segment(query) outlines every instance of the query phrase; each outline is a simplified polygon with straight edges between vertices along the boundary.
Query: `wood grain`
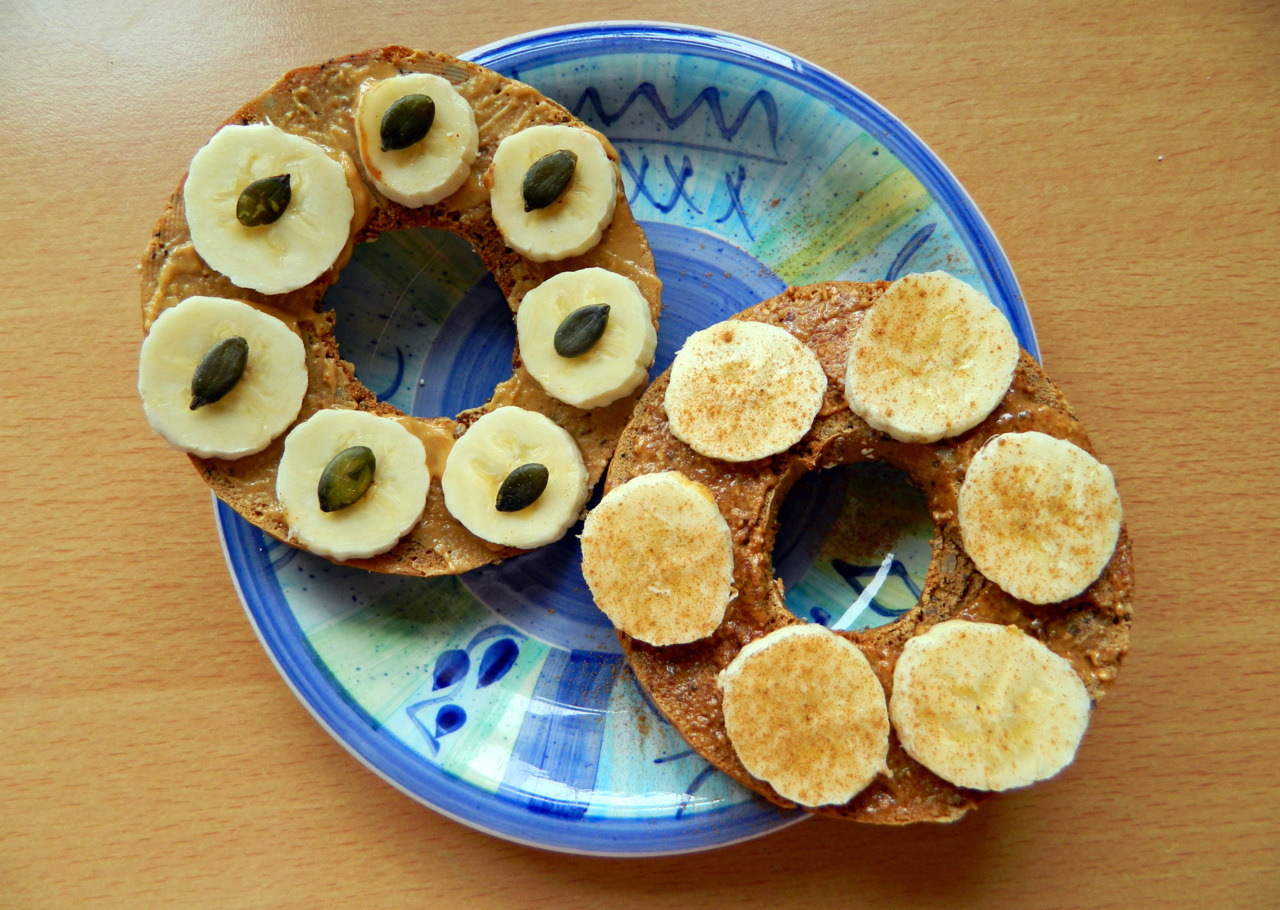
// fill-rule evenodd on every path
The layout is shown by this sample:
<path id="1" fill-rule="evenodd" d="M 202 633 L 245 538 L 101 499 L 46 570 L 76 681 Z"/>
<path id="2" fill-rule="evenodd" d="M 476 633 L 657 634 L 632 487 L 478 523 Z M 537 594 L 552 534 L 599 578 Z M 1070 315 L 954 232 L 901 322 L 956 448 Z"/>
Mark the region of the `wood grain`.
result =
<path id="1" fill-rule="evenodd" d="M 0 571 L 0 907 L 179 906 L 736 907 L 740 906 L 1273 907 L 1280 892 L 1280 717 L 1277 460 L 1280 395 L 1280 7 L 1269 0 L 906 4 L 885 0 L 838 3 L 596 3 L 589 12 L 566 2 L 401 4 L 228 0 L 217 14 L 189 1 L 149 7 L 109 0 L 93 8 L 10 0 L 0 18 L 1 284 L 5 317 L 0 374 L 4 562 Z M 216 543 L 206 488 L 147 428 L 135 393 L 138 330 L 136 261 L 168 193 L 217 122 L 289 67 L 392 41 L 456 53 L 528 29 L 591 18 L 640 16 L 719 27 L 787 48 L 857 85 L 905 121 L 948 164 L 984 212 L 1018 273 L 1050 374 L 1065 390 L 1118 475 L 1136 552 L 1138 594 L 1132 653 L 1073 765 L 1056 780 L 997 799 L 954 827 L 883 830 L 815 820 L 756 842 L 691 857 L 620 862 L 553 855 L 495 840 L 435 815 L 377 780 L 319 728 L 282 682 L 246 622 Z"/>

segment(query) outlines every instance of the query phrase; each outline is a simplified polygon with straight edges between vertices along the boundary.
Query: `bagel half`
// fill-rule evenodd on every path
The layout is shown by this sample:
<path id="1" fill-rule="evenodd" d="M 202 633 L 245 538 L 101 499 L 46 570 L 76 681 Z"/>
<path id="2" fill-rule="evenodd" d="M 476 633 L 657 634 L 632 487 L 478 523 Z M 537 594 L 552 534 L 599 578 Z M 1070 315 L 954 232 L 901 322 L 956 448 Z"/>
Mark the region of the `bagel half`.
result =
<path id="1" fill-rule="evenodd" d="M 815 424 L 799 443 L 778 456 L 732 464 L 699 455 L 670 432 L 663 406 L 669 374 L 659 377 L 645 393 L 622 437 L 608 473 L 606 491 L 642 474 L 675 470 L 712 491 L 734 539 L 734 597 L 714 634 L 693 643 L 657 647 L 618 633 L 621 645 L 639 682 L 670 722 L 703 757 L 738 781 L 783 807 L 795 805 L 746 771 L 726 733 L 719 676 L 745 646 L 778 629 L 802 622 L 786 608 L 780 582 L 774 579 L 771 553 L 776 535 L 778 511 L 788 490 L 804 473 L 841 464 L 880 460 L 907 472 L 925 494 L 936 526 L 932 559 L 919 603 L 896 621 L 880 627 L 838 633 L 862 650 L 888 696 L 892 695 L 895 664 L 909 638 L 952 618 L 1017 626 L 1069 661 L 1095 704 L 1113 682 L 1128 645 L 1133 584 L 1130 541 L 1122 527 L 1117 548 L 1098 578 L 1083 593 L 1066 601 L 1039 606 L 1015 599 L 982 576 L 963 549 L 957 516 L 957 496 L 970 458 L 993 434 L 1034 429 L 1067 440 L 1092 453 L 1091 442 L 1063 396 L 1028 353 L 1022 351 L 1010 389 L 992 413 L 969 432 L 934 443 L 903 443 L 875 430 L 848 408 L 843 388 L 847 352 L 859 321 L 889 284 L 834 282 L 791 289 L 734 317 L 784 327 L 818 354 L 829 383 Z M 950 784 L 914 760 L 891 733 L 887 771 L 845 804 L 812 809 L 815 813 L 883 824 L 954 820 L 992 794 Z"/>
<path id="2" fill-rule="evenodd" d="M 391 46 L 292 71 L 226 121 L 226 125 L 268 123 L 318 142 L 343 168 L 356 208 L 348 241 L 331 268 L 309 284 L 291 292 L 269 296 L 237 286 L 203 262 L 192 244 L 180 184 L 157 224 L 142 263 L 142 316 L 146 331 L 164 310 L 193 295 L 233 298 L 268 307 L 304 340 L 309 381 L 297 424 L 323 408 L 353 408 L 397 418 L 424 443 L 432 482 L 422 518 L 391 551 L 350 563 L 372 571 L 421 576 L 456 574 L 523 551 L 483 542 L 446 511 L 439 481 L 453 441 L 483 414 L 508 404 L 546 415 L 571 435 L 580 449 L 591 485 L 601 476 L 641 389 L 594 411 L 576 408 L 551 398 L 525 369 L 516 350 L 513 377 L 499 385 L 488 403 L 452 418 L 411 418 L 376 397 L 355 377 L 352 365 L 341 358 L 334 336 L 334 315 L 320 308 L 324 294 L 350 257 L 354 244 L 375 239 L 381 232 L 420 227 L 445 229 L 467 240 L 492 273 L 514 312 L 527 291 L 559 272 L 598 266 L 633 280 L 643 294 L 655 324 L 660 311 L 660 286 L 647 240 L 628 209 L 620 175 L 616 179 L 617 208 L 599 243 L 583 254 L 553 262 L 535 262 L 508 249 L 492 218 L 485 176 L 500 140 L 520 130 L 540 124 L 567 124 L 592 132 L 601 142 L 617 176 L 617 154 L 607 140 L 530 87 L 455 57 Z M 406 73 L 428 73 L 444 77 L 475 111 L 480 149 L 462 185 L 441 201 L 411 209 L 383 197 L 366 171 L 358 151 L 354 112 L 362 83 Z M 259 453 L 234 460 L 192 457 L 193 462 L 218 497 L 268 534 L 294 545 L 276 494 L 276 472 L 283 448 L 283 435 Z"/>

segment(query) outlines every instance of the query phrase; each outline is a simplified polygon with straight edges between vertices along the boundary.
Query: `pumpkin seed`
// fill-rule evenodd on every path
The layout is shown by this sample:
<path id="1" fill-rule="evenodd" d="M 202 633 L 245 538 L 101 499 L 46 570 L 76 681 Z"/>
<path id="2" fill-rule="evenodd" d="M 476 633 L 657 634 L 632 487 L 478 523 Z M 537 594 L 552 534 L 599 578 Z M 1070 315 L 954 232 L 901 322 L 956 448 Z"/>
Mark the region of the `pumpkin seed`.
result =
<path id="1" fill-rule="evenodd" d="M 571 312 L 562 320 L 554 335 L 554 347 L 557 354 L 565 358 L 575 358 L 583 355 L 590 351 L 600 339 L 606 330 L 610 309 L 609 304 L 599 304 L 580 307 Z"/>
<path id="2" fill-rule="evenodd" d="M 244 189 L 238 198 L 236 212 L 237 219 L 246 227 L 269 225 L 281 217 L 291 201 L 291 176 L 286 173 L 256 180 Z"/>
<path id="3" fill-rule="evenodd" d="M 381 148 L 382 152 L 406 149 L 420 141 L 427 135 L 434 121 L 436 109 L 435 102 L 430 96 L 423 94 L 409 94 L 398 99 L 387 108 L 381 120 L 380 129 Z"/>
<path id="4" fill-rule="evenodd" d="M 192 395 L 189 409 L 195 410 L 218 401 L 231 391 L 243 375 L 247 363 L 248 343 L 244 337 L 232 336 L 215 343 L 203 357 L 194 372 L 191 384 Z"/>
<path id="5" fill-rule="evenodd" d="M 547 207 L 558 199 L 571 182 L 576 168 L 577 156 L 573 151 L 561 149 L 542 157 L 529 168 L 523 180 L 522 191 L 526 212 Z"/>
<path id="6" fill-rule="evenodd" d="M 537 463 L 527 463 L 512 470 L 504 480 L 499 489 L 496 500 L 496 510 L 503 512 L 514 512 L 522 510 L 533 504 L 544 492 L 549 480 L 549 471 L 544 465 Z"/>
<path id="7" fill-rule="evenodd" d="M 372 485 L 376 468 L 376 457 L 368 446 L 353 446 L 342 451 L 333 457 L 322 473 L 317 490 L 321 511 L 328 513 L 347 508 L 361 499 Z"/>

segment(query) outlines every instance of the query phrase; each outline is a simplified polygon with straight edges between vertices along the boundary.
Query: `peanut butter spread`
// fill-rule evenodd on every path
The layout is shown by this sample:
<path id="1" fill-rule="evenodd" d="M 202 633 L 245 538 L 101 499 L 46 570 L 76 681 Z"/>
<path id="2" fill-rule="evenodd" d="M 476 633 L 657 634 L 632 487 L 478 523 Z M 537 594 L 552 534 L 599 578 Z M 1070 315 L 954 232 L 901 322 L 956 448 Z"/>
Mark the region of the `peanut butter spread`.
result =
<path id="1" fill-rule="evenodd" d="M 598 410 L 579 410 L 549 397 L 524 368 L 516 351 L 512 379 L 499 385 L 489 403 L 451 419 L 424 420 L 404 415 L 369 392 L 355 377 L 352 366 L 341 359 L 334 339 L 334 315 L 321 309 L 323 295 L 349 259 L 355 243 L 371 240 L 384 231 L 423 227 L 446 229 L 468 240 L 491 271 L 515 312 L 526 292 L 557 272 L 599 266 L 634 280 L 647 300 L 656 325 L 660 307 L 660 287 L 647 241 L 628 209 L 620 176 L 616 214 L 598 245 L 583 255 L 554 262 L 535 263 L 507 249 L 492 220 L 484 177 L 500 140 L 535 123 L 569 123 L 587 129 L 563 108 L 530 88 L 479 66 L 444 55 L 388 47 L 293 71 L 230 118 L 228 124 L 268 123 L 316 142 L 342 164 L 356 206 L 348 242 L 335 264 L 311 285 L 272 297 L 236 286 L 203 262 L 190 241 L 180 184 L 157 225 L 142 264 L 142 317 L 147 330 L 161 311 L 194 294 L 243 299 L 285 320 L 301 337 L 306 348 L 309 382 L 298 423 L 324 407 L 357 408 L 396 417 L 423 442 L 433 480 L 422 520 L 392 551 L 355 564 L 374 571 L 414 575 L 454 574 L 521 552 L 488 544 L 471 534 L 445 510 L 439 481 L 451 442 L 482 414 L 501 405 L 515 405 L 547 415 L 572 435 L 581 449 L 591 484 L 601 476 L 640 391 Z M 439 203 L 412 210 L 385 199 L 362 171 L 354 114 L 361 84 L 407 72 L 432 73 L 446 78 L 472 107 L 479 131 L 479 153 L 463 186 Z M 282 436 L 260 453 L 233 461 L 191 458 L 217 495 L 249 520 L 280 540 L 290 539 L 275 492 L 275 474 L 284 443 Z M 606 139 L 598 135 L 616 169 L 618 156 Z"/>
<path id="2" fill-rule="evenodd" d="M 635 674 L 660 709 L 698 752 L 740 782 L 782 805 L 790 805 L 767 784 L 748 775 L 726 737 L 717 676 L 746 644 L 786 625 L 802 622 L 787 610 L 771 562 L 778 512 L 787 491 L 802 474 L 820 468 L 863 461 L 883 461 L 903 470 L 924 493 L 936 525 L 932 560 L 919 604 L 894 623 L 877 628 L 839 633 L 862 649 L 888 695 L 892 693 L 894 667 L 905 641 L 936 623 L 955 618 L 1017 626 L 1071 662 L 1095 703 L 1112 682 L 1127 648 L 1133 586 L 1130 543 L 1124 529 L 1112 559 L 1099 578 L 1080 595 L 1065 602 L 1038 606 L 1017 600 L 986 580 L 963 551 L 956 513 L 958 491 L 970 459 L 988 438 L 1002 432 L 1036 430 L 1070 441 L 1092 453 L 1090 441 L 1062 395 L 1026 351 L 1022 353 L 1012 385 L 995 412 L 968 433 L 932 444 L 904 444 L 870 428 L 845 404 L 843 382 L 849 343 L 863 314 L 888 285 L 839 282 L 792 289 L 735 317 L 783 326 L 816 352 L 827 375 L 828 387 L 819 416 L 803 440 L 783 454 L 736 465 L 703 457 L 671 435 L 663 408 L 667 374 L 655 381 L 639 402 L 609 470 L 606 491 L 644 473 L 675 469 L 712 490 L 734 539 L 734 585 L 738 592 L 714 635 L 691 644 L 657 647 L 618 634 Z M 891 735 L 888 774 L 878 778 L 846 805 L 818 808 L 819 813 L 887 824 L 955 819 L 991 794 L 953 786 L 914 761 Z"/>

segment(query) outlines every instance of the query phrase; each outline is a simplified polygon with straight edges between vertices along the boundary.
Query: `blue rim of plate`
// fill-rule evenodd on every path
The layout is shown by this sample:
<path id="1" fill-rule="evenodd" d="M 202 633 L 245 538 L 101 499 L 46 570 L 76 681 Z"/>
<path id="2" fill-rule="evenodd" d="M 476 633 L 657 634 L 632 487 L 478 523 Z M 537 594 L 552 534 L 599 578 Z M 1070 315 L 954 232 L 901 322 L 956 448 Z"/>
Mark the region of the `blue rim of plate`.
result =
<path id="1" fill-rule="evenodd" d="M 649 856 L 678 854 L 730 845 L 781 829 L 810 816 L 749 802 L 706 813 L 692 822 L 670 824 L 661 819 L 584 818 L 571 822 L 531 813 L 528 807 L 475 789 L 409 749 L 357 705 L 310 646 L 273 572 L 256 570 L 245 558 L 250 553 L 270 565 L 269 539 L 215 497 L 215 517 L 227 564 L 250 623 L 282 677 L 321 726 L 370 770 L 407 795 L 455 821 L 500 838 L 541 849 L 601 856 Z M 624 41 L 629 53 L 686 53 L 755 70 L 821 100 L 879 140 L 919 180 L 950 219 L 994 301 L 1001 303 L 1024 347 L 1038 357 L 1033 328 L 1013 272 L 991 230 L 971 199 L 937 157 L 904 125 L 866 95 L 822 69 L 772 46 L 720 31 L 664 23 L 600 22 L 537 31 L 485 46 L 460 56 L 517 79 L 522 67 L 612 53 Z"/>

